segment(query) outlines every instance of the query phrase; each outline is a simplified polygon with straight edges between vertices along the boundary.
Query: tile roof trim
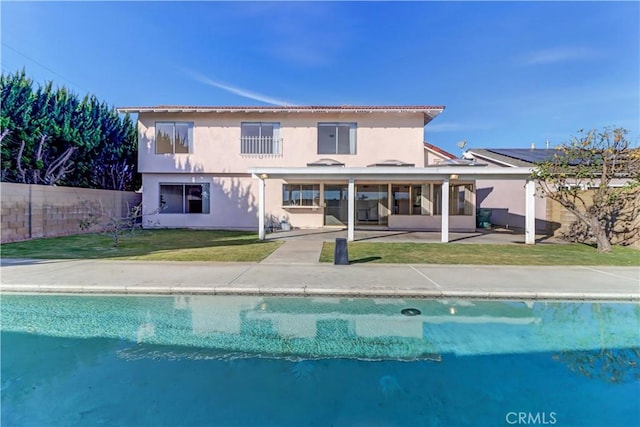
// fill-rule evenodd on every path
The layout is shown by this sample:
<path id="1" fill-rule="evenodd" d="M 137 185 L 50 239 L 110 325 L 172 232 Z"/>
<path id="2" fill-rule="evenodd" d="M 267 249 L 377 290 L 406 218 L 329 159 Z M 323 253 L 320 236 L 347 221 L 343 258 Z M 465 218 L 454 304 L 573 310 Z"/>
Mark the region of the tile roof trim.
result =
<path id="1" fill-rule="evenodd" d="M 455 159 L 458 157 L 440 148 L 425 141 L 424 144 L 425 148 L 426 148 L 451 159 Z"/>
<path id="2" fill-rule="evenodd" d="M 357 106 L 348 105 L 342 106 L 236 106 L 180 106 L 161 105 L 157 106 L 140 106 L 116 107 L 119 112 L 259 112 L 263 111 L 268 112 L 332 112 L 336 111 L 355 112 L 371 112 L 375 111 L 390 112 L 442 112 L 446 106 Z"/>

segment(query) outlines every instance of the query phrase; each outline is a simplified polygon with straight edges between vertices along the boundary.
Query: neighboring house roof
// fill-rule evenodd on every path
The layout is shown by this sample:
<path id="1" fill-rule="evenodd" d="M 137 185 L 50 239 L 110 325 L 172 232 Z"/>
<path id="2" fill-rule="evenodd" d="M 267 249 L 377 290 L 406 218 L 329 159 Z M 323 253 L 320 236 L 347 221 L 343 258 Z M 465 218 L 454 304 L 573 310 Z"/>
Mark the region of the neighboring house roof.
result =
<path id="1" fill-rule="evenodd" d="M 509 149 L 497 148 L 495 149 L 471 149 L 466 152 L 470 154 L 475 158 L 483 159 L 509 167 L 531 167 L 536 163 L 550 158 L 558 151 L 554 149 Z"/>
<path id="2" fill-rule="evenodd" d="M 424 144 L 425 148 L 440 155 L 444 156 L 450 159 L 455 159 L 458 157 L 440 148 L 425 141 Z"/>
<path id="3" fill-rule="evenodd" d="M 404 112 L 415 113 L 423 113 L 425 118 L 425 125 L 444 110 L 446 106 L 353 106 L 349 105 L 343 106 L 173 106 L 161 105 L 159 106 L 135 107 L 120 107 L 116 110 L 121 113 L 183 113 L 187 112 L 224 113 L 371 113 L 375 112 L 392 113 L 400 113 Z"/>

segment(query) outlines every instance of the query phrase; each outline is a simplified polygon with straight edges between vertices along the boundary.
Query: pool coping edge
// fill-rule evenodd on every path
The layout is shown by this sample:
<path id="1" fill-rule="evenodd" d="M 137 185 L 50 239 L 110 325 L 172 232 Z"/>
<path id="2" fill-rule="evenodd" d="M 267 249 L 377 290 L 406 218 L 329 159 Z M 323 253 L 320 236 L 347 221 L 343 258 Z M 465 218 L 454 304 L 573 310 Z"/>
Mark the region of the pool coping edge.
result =
<path id="1" fill-rule="evenodd" d="M 258 296 L 303 297 L 343 297 L 366 298 L 411 298 L 444 299 L 448 298 L 461 299 L 484 299 L 553 300 L 604 301 L 619 301 L 640 302 L 640 293 L 582 292 L 546 292 L 524 291 L 453 290 L 433 289 L 408 289 L 386 288 L 373 289 L 357 288 L 348 289 L 338 288 L 280 287 L 183 286 L 172 287 L 152 286 L 94 286 L 30 285 L 26 284 L 14 285 L 3 284 L 0 288 L 0 293 L 41 293 L 45 294 L 58 293 L 87 294 L 142 295 L 235 295 Z"/>

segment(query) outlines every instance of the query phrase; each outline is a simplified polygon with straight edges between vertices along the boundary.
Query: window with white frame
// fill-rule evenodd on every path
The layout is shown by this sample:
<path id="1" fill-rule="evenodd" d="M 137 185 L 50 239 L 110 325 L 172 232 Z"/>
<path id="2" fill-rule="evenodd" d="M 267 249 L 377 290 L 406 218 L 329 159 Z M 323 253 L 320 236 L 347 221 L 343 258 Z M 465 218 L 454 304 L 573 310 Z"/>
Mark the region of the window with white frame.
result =
<path id="1" fill-rule="evenodd" d="M 280 123 L 270 122 L 241 122 L 241 154 L 282 154 L 281 140 L 279 136 L 280 128 Z"/>
<path id="2" fill-rule="evenodd" d="M 283 197 L 282 206 L 294 206 L 315 207 L 319 207 L 320 193 L 320 188 L 319 184 L 283 184 Z"/>
<path id="3" fill-rule="evenodd" d="M 210 209 L 209 184 L 194 184 L 169 183 L 160 185 L 159 214 L 206 214 L 210 213 Z"/>
<path id="4" fill-rule="evenodd" d="M 156 133 L 155 150 L 156 154 L 186 154 L 190 153 L 192 149 L 193 133 L 194 124 L 191 122 L 155 122 Z"/>
<path id="5" fill-rule="evenodd" d="M 318 123 L 318 154 L 356 154 L 356 139 L 357 123 Z"/>

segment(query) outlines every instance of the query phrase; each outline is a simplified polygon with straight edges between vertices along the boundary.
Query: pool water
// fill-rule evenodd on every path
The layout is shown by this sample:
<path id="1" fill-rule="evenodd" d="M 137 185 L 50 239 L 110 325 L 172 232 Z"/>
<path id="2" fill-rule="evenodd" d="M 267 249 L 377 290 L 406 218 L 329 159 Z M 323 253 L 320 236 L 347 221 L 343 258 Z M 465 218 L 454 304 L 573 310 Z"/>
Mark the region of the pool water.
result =
<path id="1" fill-rule="evenodd" d="M 205 425 L 226 426 L 411 426 L 554 425 L 640 426 L 640 308 L 639 304 L 439 300 L 287 298 L 219 296 L 172 296 L 166 297 L 35 295 L 3 295 L 1 299 L 1 420 L 3 426 L 88 426 L 92 425 L 145 426 Z M 421 313 L 412 317 L 400 314 L 404 308 L 415 308 Z"/>

